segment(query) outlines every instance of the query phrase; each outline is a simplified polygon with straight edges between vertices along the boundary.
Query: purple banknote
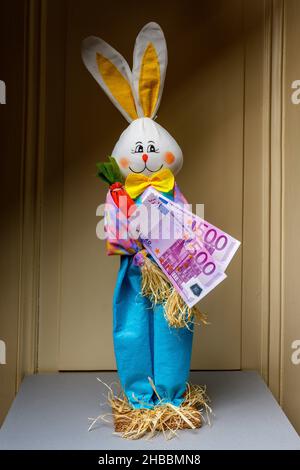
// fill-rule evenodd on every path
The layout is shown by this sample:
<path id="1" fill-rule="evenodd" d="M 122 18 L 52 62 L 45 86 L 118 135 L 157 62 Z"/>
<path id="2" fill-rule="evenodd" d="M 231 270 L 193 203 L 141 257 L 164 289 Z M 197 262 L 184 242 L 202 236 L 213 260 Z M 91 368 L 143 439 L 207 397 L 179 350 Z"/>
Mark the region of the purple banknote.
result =
<path id="1" fill-rule="evenodd" d="M 134 214 L 134 216 L 130 222 L 130 229 L 134 238 L 138 235 L 148 253 L 152 256 L 189 307 L 194 305 L 226 278 L 226 274 L 221 270 L 209 252 L 202 243 L 189 228 L 184 227 L 175 213 L 160 200 L 159 193 L 150 191 Z"/>
<path id="2" fill-rule="evenodd" d="M 240 246 L 240 242 L 225 232 L 206 221 L 185 208 L 185 207 L 175 203 L 159 193 L 154 189 L 150 187 L 146 192 L 145 190 L 143 201 L 150 197 L 156 197 L 162 202 L 169 211 L 173 212 L 175 216 L 185 228 L 187 230 L 193 233 L 197 239 L 212 256 L 214 260 L 222 271 L 225 271 L 239 247 Z"/>

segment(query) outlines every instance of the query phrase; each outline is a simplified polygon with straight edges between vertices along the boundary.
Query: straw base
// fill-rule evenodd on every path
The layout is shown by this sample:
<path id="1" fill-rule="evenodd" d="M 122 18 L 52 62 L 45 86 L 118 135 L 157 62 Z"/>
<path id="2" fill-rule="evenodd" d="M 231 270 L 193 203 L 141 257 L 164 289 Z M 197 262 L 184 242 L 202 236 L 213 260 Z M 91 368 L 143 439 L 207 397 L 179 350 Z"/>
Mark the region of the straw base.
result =
<path id="1" fill-rule="evenodd" d="M 155 423 L 157 419 L 156 414 L 163 414 L 165 417 L 163 424 L 160 428 L 156 429 L 156 432 L 178 431 L 184 429 L 191 429 L 191 425 L 186 422 L 175 412 L 165 405 L 161 405 L 160 408 L 165 407 L 165 410 L 160 409 L 158 413 L 153 412 L 144 414 L 145 421 L 148 423 L 147 428 L 143 434 L 152 432 L 155 427 Z M 135 410 L 131 410 L 123 416 L 118 413 L 114 414 L 114 422 L 115 432 L 123 434 L 126 438 L 126 434 L 131 426 L 131 424 L 137 421 L 136 431 L 138 432 L 138 426 L 141 425 L 141 413 L 135 413 Z M 194 429 L 200 428 L 202 425 L 202 420 L 200 410 L 189 408 L 189 420 L 192 424 Z M 135 438 L 143 437 L 137 435 Z"/>
<path id="2" fill-rule="evenodd" d="M 97 380 L 107 387 L 108 391 L 108 402 L 112 409 L 112 413 L 102 414 L 95 418 L 89 418 L 90 422 L 89 431 L 93 428 L 100 419 L 106 422 L 111 422 L 109 416 L 113 418 L 115 432 L 120 434 L 122 438 L 133 439 L 139 439 L 143 437 L 151 438 L 161 432 L 167 440 L 176 436 L 178 430 L 187 429 L 198 429 L 206 422 L 210 423 L 210 416 L 212 411 L 209 405 L 210 400 L 206 394 L 206 388 L 199 385 L 194 385 L 187 383 L 183 401 L 180 406 L 176 406 L 170 403 L 164 403 L 160 398 L 153 382 L 151 378 L 148 379 L 158 399 L 157 405 L 152 408 L 132 408 L 122 390 L 116 395 L 112 389 L 99 378 Z"/>
<path id="3" fill-rule="evenodd" d="M 176 431 L 183 429 L 198 429 L 204 424 L 204 414 L 209 422 L 209 416 L 211 410 L 208 404 L 209 400 L 203 387 L 188 384 L 184 399 L 180 406 L 175 406 L 170 403 L 159 403 L 154 407 L 150 409 L 144 408 L 133 408 L 128 402 L 125 396 L 111 396 L 109 401 L 112 408 L 112 412 L 114 421 L 115 432 L 120 433 L 123 438 L 134 439 L 138 439 L 146 436 L 150 438 L 161 431 L 168 440 L 176 435 Z"/>

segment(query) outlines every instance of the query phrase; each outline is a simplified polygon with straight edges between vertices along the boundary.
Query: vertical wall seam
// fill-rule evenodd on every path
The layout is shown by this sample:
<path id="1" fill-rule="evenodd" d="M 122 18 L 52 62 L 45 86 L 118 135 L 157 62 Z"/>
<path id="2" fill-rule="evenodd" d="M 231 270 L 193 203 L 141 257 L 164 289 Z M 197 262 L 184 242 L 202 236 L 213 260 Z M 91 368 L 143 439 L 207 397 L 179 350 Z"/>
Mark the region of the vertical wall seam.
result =
<path id="1" fill-rule="evenodd" d="M 21 356 L 22 340 L 21 338 L 23 329 L 22 308 L 22 277 L 23 255 L 24 231 L 24 214 L 25 168 L 26 138 L 27 101 L 28 72 L 27 61 L 29 41 L 28 34 L 29 36 L 29 20 L 28 9 L 29 11 L 28 0 L 24 4 L 24 50 L 23 73 L 24 78 L 23 93 L 23 100 L 22 105 L 23 109 L 22 126 L 23 126 L 22 133 L 22 151 L 20 175 L 20 209 L 19 226 L 20 230 L 19 239 L 19 268 L 18 291 L 18 315 L 17 338 L 17 359 L 15 375 L 15 392 L 17 392 L 19 387 L 21 375 Z"/>
<path id="2" fill-rule="evenodd" d="M 271 79 L 271 111 L 270 172 L 270 315 L 269 356 L 269 384 L 278 401 L 280 397 L 280 360 L 281 350 L 280 346 L 281 338 L 282 269 L 282 160 L 282 47 L 282 28 L 283 0 L 272 0 L 272 30 Z"/>
<path id="3" fill-rule="evenodd" d="M 245 15 L 245 0 L 242 4 L 242 20 L 243 42 L 243 109 L 242 132 L 243 135 L 242 154 L 242 217 L 241 223 L 242 227 L 241 260 L 241 296 L 240 303 L 241 301 L 240 326 L 240 369 L 242 368 L 243 362 L 243 315 L 244 311 L 243 306 L 244 294 L 243 296 L 244 291 L 243 287 L 244 279 L 243 272 L 244 274 L 244 251 L 243 247 L 245 228 L 244 224 L 245 224 L 244 212 L 245 206 L 245 123 L 246 115 L 245 117 L 246 109 L 246 58 L 247 42 Z"/>
<path id="4" fill-rule="evenodd" d="M 37 166 L 38 150 L 37 146 L 38 132 L 39 62 L 39 3 L 34 0 L 27 0 L 25 6 L 24 63 L 24 95 L 23 126 L 21 174 L 21 232 L 19 292 L 18 310 L 18 341 L 16 377 L 16 388 L 18 388 L 23 372 L 35 372 L 37 345 L 37 334 L 36 330 L 37 320 L 37 298 L 36 294 L 38 282 L 36 265 L 37 261 L 36 250 L 38 240 L 36 240 L 37 206 Z"/>
<path id="5" fill-rule="evenodd" d="M 36 276 L 37 283 L 35 292 L 36 296 L 36 321 L 35 340 L 36 344 L 35 353 L 35 372 L 38 372 L 39 348 L 40 306 L 40 279 L 41 245 L 43 196 L 44 164 L 45 152 L 46 130 L 46 36 L 47 14 L 47 0 L 44 0 L 41 4 L 39 19 L 40 33 L 39 56 L 39 88 L 38 97 L 39 101 L 38 112 L 38 121 L 37 144 L 38 157 L 37 162 L 38 166 L 37 171 L 37 217 L 35 229 L 36 242 L 37 242 L 35 254 L 36 258 L 35 264 L 37 269 Z"/>
<path id="6" fill-rule="evenodd" d="M 59 251 L 59 300 L 58 298 L 59 305 L 58 322 L 57 329 L 58 333 L 57 352 L 57 369 L 59 370 L 60 361 L 61 339 L 62 299 L 62 291 L 63 287 L 62 283 L 63 275 L 63 240 L 64 222 L 63 218 L 64 208 L 64 190 L 65 172 L 64 157 L 66 153 L 66 141 L 65 137 L 66 121 L 67 98 L 66 87 L 64 89 L 64 102 L 63 107 L 64 115 L 63 146 L 63 154 L 61 182 L 61 197 L 59 211 L 60 209 L 60 228 Z M 69 33 L 69 10 L 70 6 L 68 0 L 65 0 L 65 15 L 66 21 L 65 46 L 64 55 L 65 59 L 64 68 L 64 77 L 65 83 L 67 83 L 66 79 L 67 61 L 67 48 Z"/>
<path id="7" fill-rule="evenodd" d="M 263 115 L 262 148 L 262 257 L 262 286 L 261 309 L 261 362 L 260 366 L 262 375 L 268 384 L 269 380 L 269 358 L 270 336 L 270 156 L 271 134 L 271 84 L 272 36 L 272 3 L 268 0 L 264 0 L 264 51 L 263 74 L 263 107 L 262 111 Z"/>

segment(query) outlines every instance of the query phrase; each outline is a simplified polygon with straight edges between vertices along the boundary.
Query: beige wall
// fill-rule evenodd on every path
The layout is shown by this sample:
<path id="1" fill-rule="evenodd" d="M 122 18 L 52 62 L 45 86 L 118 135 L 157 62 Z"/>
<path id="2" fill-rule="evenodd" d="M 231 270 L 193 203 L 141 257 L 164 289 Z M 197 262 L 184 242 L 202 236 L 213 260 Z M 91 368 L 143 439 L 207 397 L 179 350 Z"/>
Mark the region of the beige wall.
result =
<path id="1" fill-rule="evenodd" d="M 212 369 L 256 369 L 261 373 L 299 431 L 300 366 L 291 364 L 291 342 L 300 337 L 298 308 L 300 301 L 297 285 L 297 255 L 294 249 L 298 235 L 298 222 L 295 211 L 300 177 L 297 159 L 297 129 L 299 108 L 290 103 L 290 82 L 300 78 L 297 48 L 299 41 L 300 8 L 296 0 L 223 0 L 194 2 L 194 9 L 185 2 L 158 2 L 153 16 L 153 5 L 131 2 L 131 7 L 121 1 L 102 10 L 102 2 L 95 0 L 80 2 L 51 0 L 37 8 L 38 2 L 29 2 L 31 23 L 28 27 L 31 44 L 30 65 L 27 72 L 33 78 L 27 82 L 28 105 L 25 154 L 26 168 L 23 237 L 23 263 L 14 262 L 14 273 L 20 272 L 20 309 L 16 310 L 10 292 L 17 292 L 17 275 L 12 277 L 7 290 L 7 303 L 20 320 L 9 321 L 4 309 L 0 312 L 10 338 L 19 330 L 19 349 L 16 344 L 11 366 L 18 378 L 25 371 L 111 369 L 115 367 L 111 334 L 111 299 L 119 260 L 105 256 L 103 243 L 95 238 L 96 206 L 104 200 L 106 188 L 95 177 L 95 162 L 106 158 L 126 123 L 83 67 L 80 57 L 80 41 L 89 34 L 101 35 L 130 60 L 135 36 L 140 27 L 149 20 L 157 20 L 165 30 L 169 51 L 169 64 L 165 89 L 158 121 L 173 133 L 184 151 L 184 166 L 178 178 L 181 188 L 191 202 L 204 202 L 206 218 L 242 240 L 242 248 L 228 269 L 229 279 L 202 302 L 202 308 L 208 315 L 212 325 L 198 332 L 195 339 L 192 367 Z M 18 227 L 18 205 L 13 210 L 13 223 Z M 7 396 L 11 399 L 15 386 L 5 386 Z M 191 175 L 196 178 L 197 184 L 191 185 Z M 6 374 L 9 369 L 0 367 L 0 373 Z"/>
<path id="2" fill-rule="evenodd" d="M 292 343 L 296 340 L 300 341 L 300 302 L 299 279 L 299 266 L 300 258 L 298 248 L 300 237 L 300 212 L 299 208 L 300 198 L 300 104 L 296 105 L 292 103 L 291 98 L 292 91 L 291 84 L 296 80 L 300 80 L 300 60 L 299 56 L 300 30 L 299 26 L 300 18 L 300 3 L 296 0 L 289 0 L 286 4 L 284 19 L 285 28 L 284 45 L 283 103 L 282 168 L 282 286 L 283 292 L 282 299 L 281 350 L 281 400 L 285 411 L 299 432 L 300 428 L 300 364 L 296 365 L 291 361 Z"/>
<path id="3" fill-rule="evenodd" d="M 102 2 L 90 0 L 84 10 L 80 3 L 70 1 L 67 19 L 68 33 L 66 45 L 65 94 L 65 135 L 62 229 L 61 283 L 59 345 L 58 363 L 54 366 L 61 370 L 115 369 L 111 330 L 111 308 L 113 291 L 119 260 L 106 257 L 104 244 L 95 237 L 96 207 L 104 201 L 107 189 L 95 176 L 95 162 L 106 158 L 127 124 L 83 66 L 80 55 L 81 39 L 91 34 L 99 34 L 121 51 L 130 62 L 135 38 L 140 27 L 151 17 L 154 5 L 141 6 L 140 2 L 119 2 L 119 15 L 109 22 L 116 6 L 107 7 L 103 15 Z M 169 14 L 168 2 L 157 2 L 160 13 L 158 18 L 165 32 L 169 49 L 169 64 L 162 102 L 158 115 L 158 122 L 167 128 L 180 143 L 184 154 L 184 165 L 177 181 L 190 202 L 197 203 L 205 202 L 206 217 L 238 238 L 242 238 L 243 146 L 243 124 L 244 54 L 242 36 L 242 3 L 238 0 L 217 1 L 215 6 L 206 3 L 204 8 L 193 13 L 181 2 L 172 2 L 173 16 Z M 209 314 L 211 326 L 202 331 L 198 329 L 194 344 L 192 368 L 240 369 L 241 365 L 240 349 L 241 333 L 241 250 L 230 266 L 228 280 L 202 303 L 202 309 Z M 183 18 L 179 35 L 176 26 L 179 18 Z M 42 293 L 50 288 L 42 285 Z M 128 21 L 121 20 L 126 14 Z M 134 13 L 139 10 L 138 18 Z"/>

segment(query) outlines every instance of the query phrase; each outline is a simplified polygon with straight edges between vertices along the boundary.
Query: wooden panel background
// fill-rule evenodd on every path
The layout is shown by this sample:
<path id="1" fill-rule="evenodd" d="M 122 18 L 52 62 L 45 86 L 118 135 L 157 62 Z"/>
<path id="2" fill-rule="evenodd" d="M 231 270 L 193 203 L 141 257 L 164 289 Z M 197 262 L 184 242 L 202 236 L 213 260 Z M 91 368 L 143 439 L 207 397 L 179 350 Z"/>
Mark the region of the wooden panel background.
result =
<path id="1" fill-rule="evenodd" d="M 300 3 L 296 0 L 285 1 L 284 18 L 284 28 L 283 49 L 284 53 L 283 76 L 283 122 L 282 149 L 283 153 L 282 172 L 282 285 L 283 292 L 282 297 L 282 318 L 280 352 L 280 399 L 286 413 L 296 428 L 300 433 L 300 365 L 299 361 L 300 353 L 299 349 L 300 331 L 299 256 L 298 245 L 300 238 L 300 213 L 299 209 L 300 197 L 300 160 L 299 156 L 300 140 L 299 130 L 300 126 L 300 104 L 293 104 L 291 98 L 293 92 L 292 83 L 296 80 L 300 80 L 300 64 L 299 55 L 300 33 Z M 291 344 L 298 340 L 298 364 L 291 361 L 293 351 Z"/>
<path id="2" fill-rule="evenodd" d="M 118 3 L 118 13 L 115 15 L 115 4 L 102 11 L 102 2 L 89 1 L 84 5 L 70 1 L 68 5 L 68 30 L 66 50 L 65 101 L 65 136 L 62 235 L 62 252 L 59 369 L 111 369 L 115 367 L 111 335 L 111 303 L 119 259 L 108 258 L 105 253 L 104 244 L 95 238 L 95 212 L 97 205 L 104 201 L 106 188 L 94 177 L 96 161 L 106 158 L 126 123 L 82 65 L 80 47 L 82 39 L 90 34 L 99 34 L 121 51 L 130 62 L 136 33 L 153 15 L 153 5 L 140 6 L 140 2 Z M 172 3 L 173 16 L 168 15 L 171 3 L 165 2 L 155 7 L 159 12 L 157 18 L 164 29 L 169 47 L 169 67 L 158 121 L 177 138 L 183 149 L 185 160 L 178 182 L 190 202 L 197 203 L 205 202 L 206 217 L 241 240 L 242 234 L 244 63 L 242 3 L 236 0 L 225 1 L 221 0 L 212 5 L 206 2 L 196 12 L 182 2 Z M 202 309 L 208 312 L 212 326 L 198 330 L 194 343 L 192 368 L 240 369 L 241 315 L 241 251 L 228 269 L 229 279 L 202 303 Z M 179 36 L 177 23 L 181 17 Z M 127 13 L 128 22 L 122 21 Z"/>
<path id="3" fill-rule="evenodd" d="M 299 110 L 290 100 L 290 83 L 300 77 L 298 52 L 300 12 L 298 0 L 224 0 L 193 2 L 158 2 L 155 8 L 134 1 L 111 6 L 95 0 L 81 2 L 28 0 L 25 16 L 27 26 L 26 111 L 23 124 L 25 173 L 22 177 L 24 198 L 20 204 L 25 222 L 21 228 L 22 255 L 13 272 L 19 272 L 19 304 L 14 305 L 7 289 L 0 325 L 3 332 L 9 323 L 10 340 L 15 352 L 10 361 L 10 369 L 0 366 L 1 379 L 9 372 L 10 382 L 5 381 L 6 404 L 0 409 L 4 413 L 24 372 L 90 369 L 110 369 L 115 367 L 111 339 L 111 297 L 119 260 L 105 257 L 104 244 L 95 237 L 96 206 L 104 200 L 105 189 L 95 177 L 95 163 L 110 153 L 113 145 L 126 123 L 83 67 L 80 57 L 80 41 L 90 33 L 102 36 L 130 60 L 135 36 L 142 25 L 151 19 L 160 22 L 166 34 L 169 51 L 169 64 L 166 84 L 158 121 L 172 132 L 182 146 L 185 157 L 184 167 L 178 178 L 181 188 L 191 202 L 205 202 L 205 217 L 242 240 L 242 249 L 229 268 L 229 279 L 202 303 L 208 315 L 212 325 L 196 333 L 192 368 L 227 369 L 254 368 L 261 373 L 297 428 L 300 429 L 299 391 L 300 387 L 300 367 L 291 363 L 291 341 L 300 338 L 299 312 L 300 300 L 297 284 L 298 255 L 294 248 L 299 237 L 298 203 L 300 170 L 297 157 Z M 8 323 L 5 310 L 14 312 L 15 321 Z M 19 205 L 13 209 L 14 224 L 18 223 Z M 191 175 L 197 178 L 197 185 L 191 185 Z"/>

